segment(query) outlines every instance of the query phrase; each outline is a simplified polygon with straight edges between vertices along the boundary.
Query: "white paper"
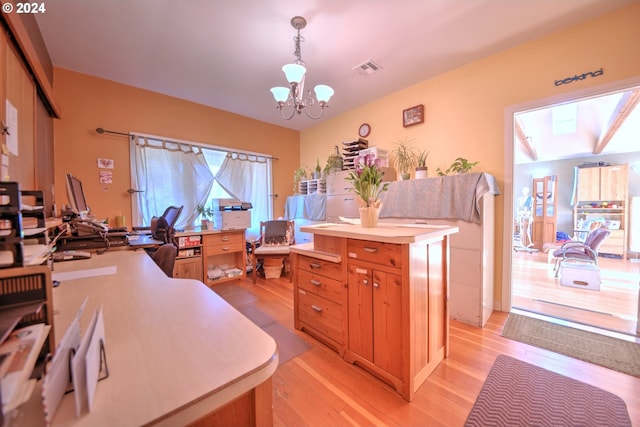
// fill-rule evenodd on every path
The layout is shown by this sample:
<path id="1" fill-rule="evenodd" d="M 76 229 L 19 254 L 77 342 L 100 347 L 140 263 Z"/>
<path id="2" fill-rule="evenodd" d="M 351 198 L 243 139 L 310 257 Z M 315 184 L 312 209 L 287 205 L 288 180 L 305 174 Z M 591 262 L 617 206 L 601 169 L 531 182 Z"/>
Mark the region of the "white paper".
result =
<path id="1" fill-rule="evenodd" d="M 18 111 L 11 103 L 7 98 L 6 100 L 6 125 L 8 129 L 9 133 L 6 137 L 6 144 L 8 149 L 11 154 L 18 156 Z"/>
<path id="2" fill-rule="evenodd" d="M 71 382 L 70 359 L 73 353 L 80 346 L 80 320 L 88 299 L 85 298 L 76 315 L 65 332 L 57 347 L 50 365 L 44 378 L 41 391 L 46 425 L 50 424 L 68 387 Z"/>
<path id="3" fill-rule="evenodd" d="M 29 398 L 33 387 L 27 383 L 35 365 L 37 358 L 49 332 L 51 326 L 43 323 L 38 323 L 14 330 L 0 347 L 0 353 L 4 354 L 6 358 L 0 367 L 2 374 L 1 388 L 2 396 L 2 411 L 7 413 L 24 402 L 25 398 Z"/>
<path id="4" fill-rule="evenodd" d="M 76 408 L 76 416 L 80 416 L 84 407 L 87 402 L 88 395 L 87 384 L 87 374 L 86 357 L 88 350 L 90 341 L 94 331 L 97 320 L 97 310 L 93 314 L 88 328 L 81 340 L 81 342 L 72 360 L 71 367 L 72 378 Z"/>
<path id="5" fill-rule="evenodd" d="M 60 272 L 52 271 L 52 279 L 60 281 L 59 282 L 98 276 L 112 275 L 117 273 L 117 266 L 109 266 L 107 267 L 79 270 L 67 272 Z"/>

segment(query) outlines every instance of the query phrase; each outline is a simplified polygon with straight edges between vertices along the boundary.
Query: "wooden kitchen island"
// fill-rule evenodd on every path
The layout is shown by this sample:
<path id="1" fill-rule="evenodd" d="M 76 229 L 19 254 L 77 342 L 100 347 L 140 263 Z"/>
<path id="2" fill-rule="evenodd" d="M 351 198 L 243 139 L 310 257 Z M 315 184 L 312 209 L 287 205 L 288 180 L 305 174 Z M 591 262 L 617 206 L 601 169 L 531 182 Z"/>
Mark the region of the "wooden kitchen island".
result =
<path id="1" fill-rule="evenodd" d="M 375 228 L 364 228 L 358 225 L 328 223 L 302 227 L 301 231 L 314 234 L 313 242 L 292 246 L 294 282 L 294 324 L 297 329 L 305 331 L 336 351 L 348 362 L 356 364 L 390 385 L 407 400 L 411 401 L 416 391 L 440 362 L 448 355 L 449 315 L 448 305 L 449 285 L 449 236 L 459 231 L 453 226 L 382 224 Z"/>

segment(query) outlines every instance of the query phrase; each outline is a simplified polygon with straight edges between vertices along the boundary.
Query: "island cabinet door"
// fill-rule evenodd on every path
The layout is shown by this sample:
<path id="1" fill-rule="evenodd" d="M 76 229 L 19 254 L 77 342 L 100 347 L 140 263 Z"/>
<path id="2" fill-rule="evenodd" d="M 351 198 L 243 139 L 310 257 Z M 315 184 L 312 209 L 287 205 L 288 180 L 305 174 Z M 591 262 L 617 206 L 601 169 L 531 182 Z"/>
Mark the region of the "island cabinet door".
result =
<path id="1" fill-rule="evenodd" d="M 348 340 L 349 350 L 370 362 L 373 362 L 373 333 L 372 276 L 372 270 L 351 262 L 348 266 Z"/>
<path id="2" fill-rule="evenodd" d="M 395 377 L 401 378 L 402 372 L 401 310 L 401 279 L 399 275 L 373 269 L 351 262 L 348 268 L 349 331 L 349 349 L 352 354 L 356 354 L 372 364 L 377 368 L 385 371 Z"/>
<path id="3" fill-rule="evenodd" d="M 373 330 L 374 362 L 376 366 L 399 378 L 402 374 L 401 306 L 401 299 L 402 295 L 401 276 L 385 272 L 374 270 L 372 287 L 373 299 Z"/>

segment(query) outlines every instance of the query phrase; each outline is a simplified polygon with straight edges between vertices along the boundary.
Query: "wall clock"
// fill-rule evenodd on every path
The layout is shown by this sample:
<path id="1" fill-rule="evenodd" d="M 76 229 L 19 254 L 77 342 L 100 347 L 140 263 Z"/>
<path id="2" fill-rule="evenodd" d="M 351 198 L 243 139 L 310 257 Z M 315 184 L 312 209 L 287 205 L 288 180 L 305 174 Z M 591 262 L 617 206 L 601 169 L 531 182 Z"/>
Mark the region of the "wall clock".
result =
<path id="1" fill-rule="evenodd" d="M 359 127 L 359 135 L 361 138 L 365 138 L 366 137 L 370 134 L 371 128 L 370 124 L 364 123 Z"/>

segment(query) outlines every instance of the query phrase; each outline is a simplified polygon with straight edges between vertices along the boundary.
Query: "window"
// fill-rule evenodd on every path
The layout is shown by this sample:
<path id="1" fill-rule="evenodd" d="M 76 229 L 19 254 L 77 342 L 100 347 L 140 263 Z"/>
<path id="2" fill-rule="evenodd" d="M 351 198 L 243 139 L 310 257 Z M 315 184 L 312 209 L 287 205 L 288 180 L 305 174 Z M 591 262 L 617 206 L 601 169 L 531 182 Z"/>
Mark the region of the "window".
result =
<path id="1" fill-rule="evenodd" d="M 224 199 L 233 198 L 252 204 L 250 236 L 258 235 L 259 221 L 272 218 L 271 189 L 271 160 L 268 156 L 252 153 L 232 152 L 220 147 L 200 146 L 187 142 L 169 141 L 158 137 L 135 135 L 131 137 L 131 165 L 132 187 L 138 191 L 133 201 L 134 224 L 149 224 L 153 216 L 161 215 L 165 208 L 171 205 L 184 206 L 183 212 L 176 225 L 177 229 L 194 227 L 198 219 L 197 206 L 204 203 L 212 207 L 214 199 Z"/>

